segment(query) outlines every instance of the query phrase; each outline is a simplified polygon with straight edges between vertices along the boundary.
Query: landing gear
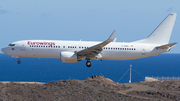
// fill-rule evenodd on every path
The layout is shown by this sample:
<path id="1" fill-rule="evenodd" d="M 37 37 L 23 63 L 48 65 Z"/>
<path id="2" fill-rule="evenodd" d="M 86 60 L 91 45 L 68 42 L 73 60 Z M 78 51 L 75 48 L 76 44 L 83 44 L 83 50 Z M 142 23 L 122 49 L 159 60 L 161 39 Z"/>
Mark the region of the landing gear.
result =
<path id="1" fill-rule="evenodd" d="M 87 67 L 91 67 L 91 62 L 88 60 L 87 59 L 86 65 Z"/>
<path id="2" fill-rule="evenodd" d="M 19 64 L 22 62 L 19 60 L 16 62 Z"/>

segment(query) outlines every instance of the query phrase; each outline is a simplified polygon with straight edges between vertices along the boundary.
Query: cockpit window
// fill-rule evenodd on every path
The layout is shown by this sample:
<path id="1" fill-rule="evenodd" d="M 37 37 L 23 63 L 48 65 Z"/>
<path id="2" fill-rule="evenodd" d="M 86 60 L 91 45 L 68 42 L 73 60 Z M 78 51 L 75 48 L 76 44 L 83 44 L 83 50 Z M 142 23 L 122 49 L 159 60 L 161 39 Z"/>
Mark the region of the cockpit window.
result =
<path id="1" fill-rule="evenodd" d="M 16 45 L 14 44 L 10 44 L 7 46 L 11 46 L 11 47 Z"/>

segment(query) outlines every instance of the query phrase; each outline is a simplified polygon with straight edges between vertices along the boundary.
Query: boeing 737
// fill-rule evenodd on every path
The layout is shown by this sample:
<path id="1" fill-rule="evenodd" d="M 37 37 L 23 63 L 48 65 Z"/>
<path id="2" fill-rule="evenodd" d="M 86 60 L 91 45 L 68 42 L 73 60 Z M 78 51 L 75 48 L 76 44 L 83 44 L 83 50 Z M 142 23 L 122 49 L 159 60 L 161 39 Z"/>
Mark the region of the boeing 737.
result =
<path id="1" fill-rule="evenodd" d="M 102 42 L 88 41 L 73 41 L 51 40 L 29 40 L 17 41 L 10 44 L 6 47 L 2 48 L 1 51 L 13 57 L 18 59 L 17 63 L 19 64 L 21 63 L 20 58 L 21 57 L 44 58 L 58 58 L 62 61 L 60 62 L 71 63 L 76 63 L 79 61 L 83 60 L 87 60 L 86 65 L 87 67 L 91 67 L 91 63 L 90 60 L 128 60 L 142 58 L 151 56 L 155 56 L 162 53 L 170 51 L 171 47 L 178 43 L 169 43 L 169 41 L 173 28 L 177 14 L 175 13 L 170 13 L 163 21 L 152 33 L 150 36 L 144 39 L 128 43 L 122 42 L 117 42 L 113 41 L 116 31 L 115 29 L 108 39 Z"/>

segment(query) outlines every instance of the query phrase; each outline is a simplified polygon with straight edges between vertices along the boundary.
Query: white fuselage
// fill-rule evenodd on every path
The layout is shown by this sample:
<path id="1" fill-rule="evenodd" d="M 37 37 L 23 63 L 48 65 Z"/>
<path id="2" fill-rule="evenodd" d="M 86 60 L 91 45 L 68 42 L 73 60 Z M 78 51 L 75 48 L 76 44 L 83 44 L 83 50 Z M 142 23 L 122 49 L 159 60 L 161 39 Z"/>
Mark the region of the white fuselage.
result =
<path id="1" fill-rule="evenodd" d="M 102 42 L 84 41 L 67 41 L 49 40 L 26 40 L 22 41 L 19 41 L 11 43 L 16 45 L 14 46 L 8 46 L 2 49 L 2 51 L 9 55 L 16 57 L 24 57 L 43 58 L 60 58 L 60 53 L 66 51 L 73 52 L 77 52 L 86 49 L 90 47 L 98 44 Z M 98 58 L 89 58 L 92 60 L 98 59 L 109 60 L 128 60 L 141 58 L 145 57 L 158 55 L 158 54 L 166 52 L 170 49 L 167 48 L 163 49 L 156 49 L 155 47 L 159 46 L 155 44 L 154 44 L 132 43 L 134 42 L 130 43 L 112 42 L 102 48 L 104 49 L 99 53 L 100 57 Z M 85 58 L 81 58 L 80 60 L 85 60 Z"/>

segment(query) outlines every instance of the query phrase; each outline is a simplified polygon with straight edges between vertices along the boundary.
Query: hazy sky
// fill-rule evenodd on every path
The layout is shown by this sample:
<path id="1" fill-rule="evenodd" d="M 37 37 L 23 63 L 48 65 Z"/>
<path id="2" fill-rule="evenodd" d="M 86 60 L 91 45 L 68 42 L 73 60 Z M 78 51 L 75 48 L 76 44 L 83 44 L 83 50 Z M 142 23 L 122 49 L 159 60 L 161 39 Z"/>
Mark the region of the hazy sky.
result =
<path id="1" fill-rule="evenodd" d="M 134 41 L 148 37 L 151 33 L 164 19 L 170 12 L 177 13 L 177 16 L 170 42 L 179 42 L 176 46 L 171 49 L 170 53 L 180 53 L 180 41 L 179 41 L 180 35 L 180 0 L 0 0 L 0 48 L 7 46 L 11 42 L 22 40 L 36 39 L 55 40 L 80 40 L 80 39 L 88 41 L 103 41 L 107 39 L 113 31 L 115 29 L 117 29 L 116 37 L 118 42 L 129 42 Z"/>

